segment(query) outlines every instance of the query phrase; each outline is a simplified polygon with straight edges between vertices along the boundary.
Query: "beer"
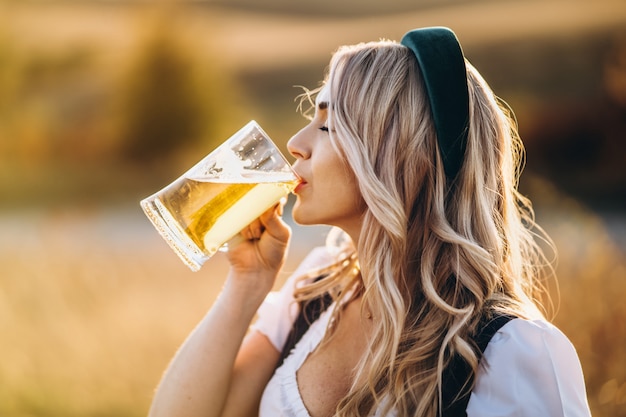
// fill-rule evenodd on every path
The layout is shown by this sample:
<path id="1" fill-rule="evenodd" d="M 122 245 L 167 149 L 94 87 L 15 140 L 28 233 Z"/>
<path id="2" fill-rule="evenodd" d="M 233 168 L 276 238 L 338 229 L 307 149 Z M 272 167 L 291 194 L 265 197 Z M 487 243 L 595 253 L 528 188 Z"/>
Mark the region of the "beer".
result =
<path id="1" fill-rule="evenodd" d="M 182 243 L 187 248 L 211 257 L 221 246 L 263 213 L 266 209 L 276 203 L 294 189 L 298 181 L 290 174 L 256 172 L 249 178 L 241 176 L 235 180 L 226 178 L 192 178 L 182 177 L 163 190 L 153 203 L 158 212 L 168 225 L 170 229 L 174 229 L 179 236 L 178 242 L 167 241 L 171 244 Z"/>
<path id="2" fill-rule="evenodd" d="M 187 266 L 193 271 L 198 271 L 203 263 L 227 243 L 235 243 L 231 239 L 263 213 L 292 191 L 300 180 L 280 151 L 267 135 L 255 121 L 251 121 L 220 145 L 174 182 L 140 202 L 142 208 L 159 233 Z"/>

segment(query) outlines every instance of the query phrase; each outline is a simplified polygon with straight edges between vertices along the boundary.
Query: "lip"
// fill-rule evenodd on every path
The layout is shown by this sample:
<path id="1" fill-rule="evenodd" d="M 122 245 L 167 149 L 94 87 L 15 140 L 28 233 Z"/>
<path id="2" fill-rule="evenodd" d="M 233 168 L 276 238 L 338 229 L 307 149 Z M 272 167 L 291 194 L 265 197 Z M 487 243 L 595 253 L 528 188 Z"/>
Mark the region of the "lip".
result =
<path id="1" fill-rule="evenodd" d="M 297 186 L 294 188 L 293 193 L 296 194 L 304 187 L 308 184 L 307 183 L 305 180 L 301 179 Z"/>

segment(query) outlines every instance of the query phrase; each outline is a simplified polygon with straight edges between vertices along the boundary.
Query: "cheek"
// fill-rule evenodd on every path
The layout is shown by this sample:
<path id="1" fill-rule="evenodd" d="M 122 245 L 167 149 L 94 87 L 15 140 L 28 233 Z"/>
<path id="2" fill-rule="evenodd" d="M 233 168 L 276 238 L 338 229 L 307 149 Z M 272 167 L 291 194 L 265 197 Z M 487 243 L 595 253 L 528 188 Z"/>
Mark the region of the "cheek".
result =
<path id="1" fill-rule="evenodd" d="M 347 185 L 348 189 L 347 191 L 347 195 L 350 195 L 352 204 L 354 208 L 355 208 L 357 212 L 361 213 L 365 211 L 366 205 L 361 193 L 358 183 L 355 177 L 352 175 L 348 180 Z"/>
<path id="2" fill-rule="evenodd" d="M 343 212 L 347 211 L 354 213 L 358 210 L 362 210 L 365 204 L 360 192 L 358 180 L 351 168 L 346 163 L 344 159 L 337 153 L 332 145 L 328 142 L 328 146 L 324 147 L 323 151 L 318 153 L 318 163 L 316 175 L 323 178 L 325 193 L 330 200 L 328 204 Z"/>
<path id="3" fill-rule="evenodd" d="M 331 183 L 334 189 L 334 195 L 338 202 L 341 202 L 342 207 L 351 211 L 355 212 L 364 210 L 365 204 L 360 191 L 357 179 L 353 172 L 347 167 L 342 164 L 337 166 L 334 175 L 334 179 Z"/>

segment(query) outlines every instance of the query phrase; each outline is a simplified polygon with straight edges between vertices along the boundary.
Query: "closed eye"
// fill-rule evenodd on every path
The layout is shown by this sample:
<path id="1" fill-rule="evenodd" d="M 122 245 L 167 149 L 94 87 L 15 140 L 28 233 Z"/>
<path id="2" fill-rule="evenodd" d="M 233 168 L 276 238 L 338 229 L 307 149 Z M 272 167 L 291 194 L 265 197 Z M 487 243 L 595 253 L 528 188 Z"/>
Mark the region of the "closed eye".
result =
<path id="1" fill-rule="evenodd" d="M 329 131 L 328 127 L 324 126 L 323 126 L 319 128 L 321 131 L 327 132 Z"/>

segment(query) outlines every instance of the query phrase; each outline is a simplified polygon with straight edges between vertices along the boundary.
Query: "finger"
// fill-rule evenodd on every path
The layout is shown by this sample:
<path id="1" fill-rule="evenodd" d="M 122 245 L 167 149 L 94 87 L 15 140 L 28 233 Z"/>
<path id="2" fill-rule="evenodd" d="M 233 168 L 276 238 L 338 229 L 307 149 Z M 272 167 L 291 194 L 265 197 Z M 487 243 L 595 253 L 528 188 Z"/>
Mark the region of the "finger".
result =
<path id="1" fill-rule="evenodd" d="M 271 209 L 267 211 L 259 218 L 260 222 L 264 227 L 267 234 L 280 241 L 287 241 L 291 234 L 291 229 L 283 220 L 280 215 L 282 211 L 282 205 L 279 203 Z"/>
<path id="2" fill-rule="evenodd" d="M 264 228 L 259 219 L 256 219 L 247 226 L 240 232 L 246 239 L 251 240 L 259 239 L 261 236 Z"/>
<path id="3" fill-rule="evenodd" d="M 287 198 L 286 197 L 282 197 L 279 201 L 277 208 L 277 212 L 279 216 L 281 216 L 283 215 L 284 207 L 287 202 Z"/>
<path id="4" fill-rule="evenodd" d="M 250 224 L 249 227 L 251 235 L 251 238 L 256 240 L 261 238 L 264 228 L 260 221 L 260 220 L 257 219 Z"/>
<path id="5" fill-rule="evenodd" d="M 247 226 L 239 232 L 246 240 L 252 240 L 253 238 L 251 230 L 249 226 Z"/>
<path id="6" fill-rule="evenodd" d="M 280 217 L 283 215 L 284 207 L 287 201 L 286 197 L 282 197 L 278 202 L 263 213 L 259 218 L 260 222 L 265 226 L 270 218 L 276 214 Z"/>

